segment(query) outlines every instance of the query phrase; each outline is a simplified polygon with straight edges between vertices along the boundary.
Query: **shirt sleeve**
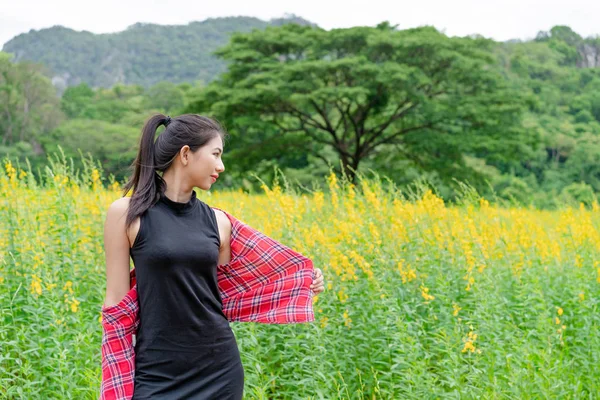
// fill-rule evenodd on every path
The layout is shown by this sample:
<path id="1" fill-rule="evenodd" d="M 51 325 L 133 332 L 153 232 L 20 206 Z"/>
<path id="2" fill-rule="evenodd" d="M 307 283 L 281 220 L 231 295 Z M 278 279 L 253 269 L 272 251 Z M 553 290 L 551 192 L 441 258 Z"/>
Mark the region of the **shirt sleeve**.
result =
<path id="1" fill-rule="evenodd" d="M 313 292 L 310 288 L 314 275 L 313 261 L 308 258 L 238 220 L 221 209 L 232 223 L 231 244 L 231 261 L 227 264 L 218 266 L 218 282 L 223 302 L 223 310 L 228 320 L 240 322 L 283 323 L 299 323 L 315 321 L 312 300 Z"/>
<path id="2" fill-rule="evenodd" d="M 102 361 L 102 376 L 100 394 L 100 400 L 130 400 L 133 395 L 134 386 L 135 358 L 133 340 L 139 322 L 138 318 L 137 285 L 135 285 L 135 272 L 132 270 L 131 277 L 132 288 L 119 303 L 108 307 L 102 305 L 102 343 L 101 347 Z"/>

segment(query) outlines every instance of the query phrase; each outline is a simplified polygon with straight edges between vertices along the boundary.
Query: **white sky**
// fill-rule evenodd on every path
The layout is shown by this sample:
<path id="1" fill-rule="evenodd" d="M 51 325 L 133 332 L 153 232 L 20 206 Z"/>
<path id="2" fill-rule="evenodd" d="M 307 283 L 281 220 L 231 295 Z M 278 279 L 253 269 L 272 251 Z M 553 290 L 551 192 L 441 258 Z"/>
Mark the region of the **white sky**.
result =
<path id="1" fill-rule="evenodd" d="M 462 36 L 475 33 L 497 40 L 519 39 L 531 39 L 541 30 L 548 30 L 555 25 L 567 25 L 584 37 L 600 34 L 600 0 L 418 0 L 369 0 L 365 1 L 343 0 L 298 0 L 294 1 L 274 0 L 215 0 L 211 1 L 185 0 L 158 1 L 152 0 L 105 0 L 101 1 L 69 0 L 0 0 L 0 45 L 21 33 L 57 25 L 61 25 L 77 30 L 86 30 L 96 33 L 118 32 L 137 22 L 149 22 L 161 24 L 185 24 L 191 21 L 200 21 L 210 17 L 234 16 L 238 15 L 253 16 L 266 20 L 292 13 L 311 21 L 326 29 L 362 25 L 373 26 L 385 20 L 404 28 L 426 25 L 432 25 L 452 36 Z"/>

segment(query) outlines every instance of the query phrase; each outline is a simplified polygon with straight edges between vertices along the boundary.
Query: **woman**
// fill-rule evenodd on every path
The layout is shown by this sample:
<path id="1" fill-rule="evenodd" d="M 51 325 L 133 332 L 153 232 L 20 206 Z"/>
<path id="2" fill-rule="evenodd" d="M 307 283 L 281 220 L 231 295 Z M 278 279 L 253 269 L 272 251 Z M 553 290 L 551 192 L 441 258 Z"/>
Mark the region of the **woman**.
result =
<path id="1" fill-rule="evenodd" d="M 313 320 L 312 305 L 306 298 L 325 290 L 321 270 L 312 268 L 310 260 L 250 228 L 223 211 L 209 206 L 197 198 L 193 188 L 209 189 L 225 169 L 221 158 L 226 133 L 215 121 L 203 116 L 188 114 L 173 118 L 157 115 L 149 119 L 143 129 L 134 174 L 124 188 L 126 193 L 133 189 L 132 196 L 119 199 L 108 208 L 104 233 L 107 276 L 106 300 L 103 306 L 103 377 L 101 398 L 146 399 L 152 398 L 185 399 L 242 399 L 244 373 L 234 335 L 229 325 L 229 321 L 249 321 L 273 323 L 306 322 Z M 134 283 L 130 280 L 129 261 L 130 255 L 135 265 Z M 134 331 L 136 335 L 135 349 L 125 336 Z M 166 129 L 154 140 L 156 130 L 163 124 Z"/>

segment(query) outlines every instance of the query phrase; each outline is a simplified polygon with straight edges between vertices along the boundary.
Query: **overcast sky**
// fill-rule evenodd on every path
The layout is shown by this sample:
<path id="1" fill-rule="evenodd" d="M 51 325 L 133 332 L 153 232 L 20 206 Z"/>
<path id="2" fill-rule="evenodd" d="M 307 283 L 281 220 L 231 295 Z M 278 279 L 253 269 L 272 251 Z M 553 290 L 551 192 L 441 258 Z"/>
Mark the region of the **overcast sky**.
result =
<path id="1" fill-rule="evenodd" d="M 584 37 L 600 34 L 600 0 L 572 0 L 568 1 L 550 0 L 381 0 L 354 1 L 350 0 L 299 0 L 293 1 L 271 0 L 218 0 L 214 1 L 182 0 L 159 1 L 149 0 L 105 0 L 101 1 L 63 0 L 0 0 L 0 45 L 19 34 L 60 24 L 75 30 L 85 30 L 97 33 L 118 32 L 137 22 L 149 22 L 161 24 L 185 24 L 191 21 L 200 21 L 211 17 L 234 16 L 253 16 L 266 20 L 292 13 L 311 21 L 326 29 L 361 25 L 372 26 L 386 20 L 403 28 L 432 25 L 452 36 L 462 36 L 477 33 L 496 40 L 531 39 L 541 30 L 548 30 L 555 25 L 567 25 Z"/>

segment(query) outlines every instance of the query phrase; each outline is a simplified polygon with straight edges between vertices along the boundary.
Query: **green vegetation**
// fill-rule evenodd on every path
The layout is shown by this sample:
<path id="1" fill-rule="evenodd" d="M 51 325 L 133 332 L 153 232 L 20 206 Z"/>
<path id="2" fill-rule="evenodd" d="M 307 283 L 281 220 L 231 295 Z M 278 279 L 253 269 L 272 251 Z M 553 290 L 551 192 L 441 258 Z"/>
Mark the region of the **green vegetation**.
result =
<path id="1" fill-rule="evenodd" d="M 200 192 L 203 202 L 226 210 L 257 229 L 310 257 L 324 273 L 328 288 L 314 300 L 315 321 L 307 324 L 270 325 L 253 323 L 232 323 L 245 371 L 244 392 L 247 399 L 556 399 L 593 399 L 600 390 L 599 284 L 600 216 L 597 202 L 592 209 L 567 208 L 553 211 L 499 207 L 468 193 L 460 206 L 450 206 L 420 187 L 412 198 L 359 174 L 359 184 L 353 187 L 333 176 L 321 179 L 328 190 L 299 195 L 279 186 L 265 186 L 259 195 L 236 191 Z M 82 174 L 74 174 L 68 164 L 57 158 L 42 180 L 33 180 L 28 171 L 18 170 L 4 160 L 0 169 L 0 199 L 6 199 L 0 211 L 0 335 L 2 342 L 0 364 L 0 399 L 98 399 L 101 374 L 101 339 L 100 308 L 105 296 L 104 256 L 102 233 L 105 209 L 121 194 L 117 185 L 100 186 L 101 171 L 91 168 Z"/>
<path id="2" fill-rule="evenodd" d="M 101 41 L 111 37 L 127 43 L 136 62 L 154 60 L 138 71 L 145 79 L 98 89 L 97 74 L 73 55 L 64 56 L 70 75 L 86 82 L 65 88 L 60 100 L 53 95 L 47 69 L 27 61 L 11 62 L 5 52 L 0 59 L 0 97 L 3 103 L 0 152 L 23 162 L 27 156 L 35 168 L 42 166 L 46 155 L 61 146 L 68 155 L 88 152 L 119 180 L 125 179 L 137 145 L 137 136 L 145 119 L 155 111 L 177 115 L 184 112 L 206 113 L 220 120 L 232 135 L 225 154 L 226 171 L 221 187 L 260 188 L 252 173 L 269 182 L 277 166 L 292 180 L 309 187 L 329 172 L 330 165 L 352 177 L 355 171 L 376 171 L 403 187 L 416 180 L 427 182 L 446 200 L 455 199 L 459 181 L 467 181 L 488 199 L 500 198 L 550 209 L 565 202 L 590 204 L 600 191 L 600 69 L 595 57 L 600 53 L 600 38 L 582 38 L 568 27 L 558 26 L 530 41 L 500 43 L 479 37 L 451 38 L 429 27 L 401 30 L 384 23 L 376 27 L 360 27 L 327 31 L 304 22 L 301 26 L 284 19 L 261 25 L 254 19 L 233 18 L 212 20 L 176 27 L 138 24 L 114 36 L 77 33 Z M 214 44 L 216 64 L 229 66 L 214 73 L 198 64 L 189 66 L 169 52 L 181 48 L 201 58 L 194 39 L 184 35 L 177 41 L 175 32 L 209 26 L 225 40 Z M 30 53 L 29 46 L 41 32 L 16 37 L 8 46 L 20 60 Z M 168 49 L 163 58 L 146 56 L 148 49 Z M 38 39 L 52 41 L 62 28 L 54 28 Z M 104 67 L 111 77 L 120 63 L 109 60 Z M 153 41 L 153 35 L 172 41 L 170 47 Z M 87 80 L 76 71 L 80 68 L 94 75 Z M 40 50 L 38 61 L 51 56 Z M 84 42 L 70 43 L 75 52 Z M 138 42 L 129 41 L 137 31 Z M 68 34 L 62 45 L 69 46 Z"/>

